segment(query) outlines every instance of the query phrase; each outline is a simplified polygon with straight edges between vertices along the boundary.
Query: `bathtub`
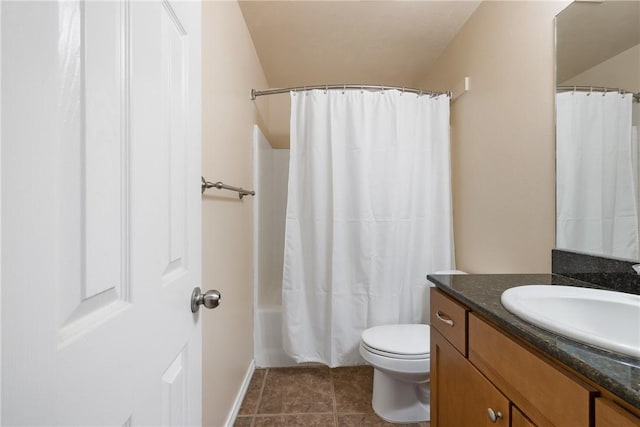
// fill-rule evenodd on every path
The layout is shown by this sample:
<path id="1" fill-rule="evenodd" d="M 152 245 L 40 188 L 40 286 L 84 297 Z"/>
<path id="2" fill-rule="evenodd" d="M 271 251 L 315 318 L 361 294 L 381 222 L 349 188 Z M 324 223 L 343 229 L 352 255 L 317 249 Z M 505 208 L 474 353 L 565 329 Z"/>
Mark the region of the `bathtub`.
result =
<path id="1" fill-rule="evenodd" d="M 254 322 L 254 352 L 255 362 L 257 367 L 283 367 L 296 366 L 295 361 L 286 354 L 283 349 L 282 334 L 282 310 L 281 306 L 269 306 L 271 307 L 256 308 Z"/>

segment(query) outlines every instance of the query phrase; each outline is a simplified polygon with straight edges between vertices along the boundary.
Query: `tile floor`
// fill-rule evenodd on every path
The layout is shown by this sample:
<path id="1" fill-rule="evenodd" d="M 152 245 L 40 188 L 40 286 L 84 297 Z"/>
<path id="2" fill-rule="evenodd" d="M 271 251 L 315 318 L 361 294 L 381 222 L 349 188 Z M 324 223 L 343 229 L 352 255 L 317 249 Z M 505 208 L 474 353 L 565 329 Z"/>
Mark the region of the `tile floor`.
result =
<path id="1" fill-rule="evenodd" d="M 322 366 L 256 369 L 249 386 L 234 427 L 260 427 L 264 426 L 285 427 L 294 426 L 341 427 L 364 426 L 372 427 L 385 426 L 403 426 L 430 427 L 428 422 L 412 424 L 394 424 L 385 422 L 374 413 L 371 407 L 371 398 L 373 378 L 373 369 L 369 366 L 347 367 L 330 369 Z"/>

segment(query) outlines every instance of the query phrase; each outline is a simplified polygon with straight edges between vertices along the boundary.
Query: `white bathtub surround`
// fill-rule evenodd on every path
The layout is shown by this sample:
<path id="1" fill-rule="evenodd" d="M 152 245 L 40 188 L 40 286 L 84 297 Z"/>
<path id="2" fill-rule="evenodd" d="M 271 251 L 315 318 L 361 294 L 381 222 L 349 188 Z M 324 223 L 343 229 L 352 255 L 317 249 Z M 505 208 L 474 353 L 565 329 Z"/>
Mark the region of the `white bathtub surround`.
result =
<path id="1" fill-rule="evenodd" d="M 281 306 L 285 216 L 289 162 L 289 149 L 273 149 L 259 128 L 254 126 L 254 179 L 253 186 L 257 192 L 254 201 L 254 355 L 257 367 L 274 367 L 292 366 L 296 363 L 284 352 L 282 342 L 282 310 Z"/>
<path id="2" fill-rule="evenodd" d="M 255 360 L 258 367 L 288 367 L 295 366 L 296 362 L 290 356 L 286 354 L 283 347 L 282 314 L 282 306 L 273 306 L 271 307 L 258 307 L 255 314 L 254 345 Z"/>
<path id="3" fill-rule="evenodd" d="M 632 96 L 616 93 L 563 92 L 556 95 L 557 121 L 557 247 L 567 249 L 628 259 L 638 259 L 640 255 L 640 242 L 638 234 L 638 202 L 637 161 L 633 161 L 632 154 L 637 152 L 637 133 L 634 140 L 632 124 Z"/>
<path id="4" fill-rule="evenodd" d="M 377 93 L 354 91 L 314 91 L 291 95 L 291 153 L 286 228 L 283 288 L 284 348 L 297 362 L 319 362 L 333 367 L 362 363 L 358 350 L 362 331 L 377 324 L 420 323 L 424 307 L 424 278 L 430 271 L 454 269 L 450 179 L 449 123 L 449 99 L 445 96 L 433 98 L 392 91 Z"/>

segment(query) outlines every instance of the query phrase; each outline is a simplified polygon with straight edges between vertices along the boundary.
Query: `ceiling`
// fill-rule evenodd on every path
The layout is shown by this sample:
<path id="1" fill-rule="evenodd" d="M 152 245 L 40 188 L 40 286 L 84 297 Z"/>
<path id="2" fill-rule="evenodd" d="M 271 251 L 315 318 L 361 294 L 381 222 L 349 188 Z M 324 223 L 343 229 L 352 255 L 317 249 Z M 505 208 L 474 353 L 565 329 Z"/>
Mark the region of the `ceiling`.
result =
<path id="1" fill-rule="evenodd" d="M 240 6 L 270 87 L 283 87 L 349 83 L 354 84 L 371 84 L 416 87 L 446 47 L 481 2 L 477 1 L 241 1 Z"/>

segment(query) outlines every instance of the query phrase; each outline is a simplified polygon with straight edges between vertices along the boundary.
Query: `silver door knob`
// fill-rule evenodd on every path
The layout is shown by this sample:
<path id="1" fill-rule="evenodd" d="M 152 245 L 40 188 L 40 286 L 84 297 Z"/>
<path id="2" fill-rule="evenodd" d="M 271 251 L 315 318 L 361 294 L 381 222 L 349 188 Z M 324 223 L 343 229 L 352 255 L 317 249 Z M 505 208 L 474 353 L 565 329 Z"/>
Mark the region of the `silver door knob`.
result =
<path id="1" fill-rule="evenodd" d="M 210 290 L 205 293 L 202 293 L 200 287 L 195 287 L 192 293 L 191 300 L 191 310 L 193 314 L 199 311 L 200 305 L 204 305 L 208 309 L 216 308 L 220 304 L 221 296 L 220 292 L 216 290 Z"/>
<path id="2" fill-rule="evenodd" d="M 504 416 L 503 415 L 500 411 L 495 412 L 492 408 L 488 408 L 487 411 L 489 419 L 492 423 L 495 423 Z"/>

